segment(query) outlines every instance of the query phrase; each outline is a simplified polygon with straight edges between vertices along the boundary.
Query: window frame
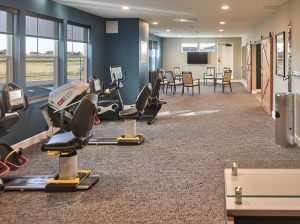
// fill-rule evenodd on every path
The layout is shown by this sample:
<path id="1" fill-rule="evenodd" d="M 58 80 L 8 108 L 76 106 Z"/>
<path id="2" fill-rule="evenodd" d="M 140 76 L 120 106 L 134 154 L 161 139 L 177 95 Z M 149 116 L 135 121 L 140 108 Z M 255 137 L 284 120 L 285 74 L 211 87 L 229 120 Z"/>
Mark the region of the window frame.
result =
<path id="1" fill-rule="evenodd" d="M 217 48 L 216 50 L 217 46 L 216 48 L 217 44 L 216 42 L 200 42 L 199 45 L 198 50 L 199 48 L 199 52 L 216 52 Z M 211 44 L 215 45 L 214 46 L 213 50 L 201 50 L 201 45 L 203 44 L 207 44 L 206 45 Z"/>
<path id="2" fill-rule="evenodd" d="M 6 83 L 15 81 L 14 80 L 14 75 L 13 77 L 14 71 L 14 62 L 13 58 L 14 52 L 14 44 L 15 26 L 16 14 L 18 14 L 18 10 L 17 9 L 1 6 L 0 7 L 0 11 L 4 12 L 9 13 L 12 15 L 12 19 L 11 23 L 12 27 L 11 28 L 11 32 L 5 31 L 7 32 L 0 32 L 1 35 L 5 35 L 6 37 L 7 47 L 7 51 L 5 55 L 0 55 L 0 59 L 1 58 L 6 60 Z"/>
<path id="3" fill-rule="evenodd" d="M 27 16 L 37 18 L 37 27 L 38 25 L 38 19 L 48 20 L 54 22 L 56 22 L 57 28 L 56 27 L 57 36 L 56 38 L 46 37 L 39 35 L 38 30 L 37 31 L 37 35 L 27 35 L 27 32 L 25 28 L 25 44 L 26 48 L 25 53 L 25 78 L 24 76 L 25 84 L 25 88 L 26 90 L 36 85 L 29 86 L 27 85 L 28 81 L 27 74 L 27 60 L 34 59 L 42 58 L 43 59 L 53 60 L 53 70 L 54 74 L 53 79 L 53 88 L 54 88 L 58 87 L 59 83 L 59 68 L 58 64 L 59 56 L 59 27 L 61 24 L 62 20 L 55 18 L 50 17 L 29 12 L 27 12 L 25 18 L 25 20 Z M 34 38 L 36 38 L 37 42 L 37 50 L 36 48 L 38 54 L 39 50 L 39 40 L 41 39 L 54 41 L 54 44 L 53 55 L 47 55 L 39 54 L 33 55 L 27 54 L 26 49 L 27 51 L 27 37 Z M 31 98 L 39 97 L 43 97 L 44 95 L 45 94 L 39 95 L 41 94 L 34 94 Z"/>
<path id="4" fill-rule="evenodd" d="M 89 56 L 88 58 L 89 52 L 90 37 L 91 27 L 83 24 L 75 23 L 77 22 L 68 21 L 67 24 L 67 33 L 66 44 L 68 47 L 68 43 L 72 43 L 72 55 L 74 52 L 73 48 L 74 50 L 73 44 L 76 43 L 82 43 L 86 45 L 85 49 L 84 50 L 85 55 L 81 56 L 68 55 L 68 48 L 67 50 L 67 54 L 66 63 L 67 61 L 66 67 L 67 65 L 66 81 L 69 82 L 68 77 L 68 58 L 83 58 L 84 60 L 83 65 L 84 63 L 84 72 L 82 81 L 87 81 L 88 79 L 88 70 L 89 70 L 88 66 Z M 76 26 L 74 27 L 79 27 L 85 29 L 86 29 L 87 35 L 86 41 L 87 42 L 83 41 L 74 40 L 74 31 L 73 27 Z M 68 26 L 72 26 L 72 30 L 71 39 L 69 38 L 68 27 Z M 72 81 L 74 80 L 69 80 Z"/>
<path id="5" fill-rule="evenodd" d="M 85 81 L 85 83 L 88 79 L 88 43 L 83 43 L 83 44 L 87 45 L 86 46 L 84 50 L 86 55 L 80 56 L 73 55 L 73 53 L 74 55 L 73 44 L 76 43 L 75 41 L 67 41 L 67 45 L 68 43 L 72 43 L 72 55 L 69 55 L 67 54 L 67 82 L 74 81 L 79 79 L 72 80 L 69 81 L 68 78 L 68 59 L 71 58 L 82 58 L 84 59 L 83 62 L 85 68 L 84 70 L 83 79 L 80 79 L 78 80 Z M 78 43 L 82 43 L 83 42 L 77 42 Z M 68 51 L 66 52 L 68 53 Z"/>
<path id="6" fill-rule="evenodd" d="M 184 42 L 182 43 L 181 44 L 181 52 L 183 53 L 194 52 L 198 52 L 199 48 L 198 43 L 195 42 L 191 43 L 192 42 L 186 43 L 188 42 Z M 195 51 L 184 50 L 184 48 L 196 48 Z M 188 46 L 184 47 L 183 45 L 186 45 L 184 44 L 189 45 L 196 45 L 194 46 Z"/>

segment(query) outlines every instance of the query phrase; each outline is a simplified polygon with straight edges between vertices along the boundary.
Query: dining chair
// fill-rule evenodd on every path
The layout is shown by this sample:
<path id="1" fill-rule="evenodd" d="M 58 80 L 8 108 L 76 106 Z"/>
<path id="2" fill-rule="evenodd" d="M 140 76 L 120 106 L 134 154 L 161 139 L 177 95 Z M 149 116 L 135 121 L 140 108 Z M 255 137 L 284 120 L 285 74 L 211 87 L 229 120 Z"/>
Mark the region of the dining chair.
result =
<path id="1" fill-rule="evenodd" d="M 178 86 L 182 86 L 183 84 L 183 82 L 179 80 L 176 80 L 173 72 L 171 71 L 166 71 L 167 82 L 166 93 L 167 93 L 169 87 L 171 87 L 171 92 L 172 90 L 174 95 L 176 92 L 176 87 Z"/>
<path id="2" fill-rule="evenodd" d="M 207 67 L 207 70 L 204 74 L 203 72 L 203 77 L 204 85 L 208 84 L 207 83 L 207 80 L 214 80 L 215 76 L 215 67 Z"/>
<path id="3" fill-rule="evenodd" d="M 223 77 L 221 78 L 215 78 L 214 85 L 214 93 L 216 90 L 216 85 L 221 85 L 222 87 L 222 92 L 224 93 L 225 86 L 228 85 L 229 85 L 231 91 L 232 93 L 231 80 L 232 72 L 230 69 L 229 71 L 225 71 Z"/>

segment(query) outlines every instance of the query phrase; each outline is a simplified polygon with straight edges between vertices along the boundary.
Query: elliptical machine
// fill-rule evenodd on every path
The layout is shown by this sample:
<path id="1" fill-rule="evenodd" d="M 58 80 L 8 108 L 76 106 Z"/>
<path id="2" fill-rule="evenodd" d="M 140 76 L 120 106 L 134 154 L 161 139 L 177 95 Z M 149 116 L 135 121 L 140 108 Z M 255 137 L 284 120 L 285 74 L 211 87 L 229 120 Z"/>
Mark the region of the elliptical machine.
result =
<path id="1" fill-rule="evenodd" d="M 90 91 L 95 92 L 98 96 L 98 100 L 97 105 L 98 111 L 97 115 L 100 120 L 115 120 L 119 119 L 119 113 L 124 107 L 123 101 L 119 90 L 125 86 L 123 84 L 127 78 L 126 73 L 123 73 L 120 66 L 110 66 L 110 71 L 112 83 L 107 88 L 105 87 L 105 83 L 100 84 L 100 80 L 93 76 L 90 81 Z"/>
<path id="2" fill-rule="evenodd" d="M 70 125 L 71 131 L 53 136 L 47 143 L 43 145 L 41 151 L 48 152 L 48 156 L 54 156 L 59 155 L 59 171 L 57 175 L 43 176 L 21 176 L 17 177 L 9 176 L 0 178 L 0 190 L 10 191 L 23 190 L 44 190 L 48 192 L 61 192 L 81 190 L 85 190 L 89 189 L 99 180 L 99 176 L 91 175 L 91 171 L 87 170 L 77 170 L 77 150 L 84 148 L 91 136 L 89 133 L 92 128 L 96 111 L 95 103 L 98 97 L 94 94 L 88 94 L 83 97 L 75 111 Z M 4 86 L 2 93 L 3 102 L 1 102 L 1 112 L 0 123 L 1 133 L 5 133 L 19 118 L 17 111 L 26 108 L 28 104 L 22 88 L 15 84 L 11 83 Z M 6 144 L 0 144 L 0 176 L 6 175 L 9 171 L 13 171 L 26 165 L 28 161 L 22 154 L 22 149 L 14 149 Z"/>

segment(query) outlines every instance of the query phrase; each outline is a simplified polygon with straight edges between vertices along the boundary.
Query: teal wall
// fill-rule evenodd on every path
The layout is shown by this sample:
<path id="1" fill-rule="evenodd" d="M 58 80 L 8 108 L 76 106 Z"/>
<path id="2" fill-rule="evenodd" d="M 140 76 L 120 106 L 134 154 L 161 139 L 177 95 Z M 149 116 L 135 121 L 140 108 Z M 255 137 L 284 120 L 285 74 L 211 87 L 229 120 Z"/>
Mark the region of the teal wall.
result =
<path id="1" fill-rule="evenodd" d="M 106 34 L 107 60 L 107 74 L 109 74 L 109 65 L 121 65 L 123 72 L 127 72 L 127 79 L 124 84 L 124 88 L 121 89 L 121 95 L 123 100 L 125 104 L 131 104 L 135 103 L 135 99 L 138 95 L 140 90 L 144 84 L 148 81 L 148 56 L 146 62 L 141 62 L 140 57 L 140 49 L 141 41 L 146 41 L 148 44 L 148 24 L 135 18 L 133 19 L 109 19 L 113 21 L 118 21 L 118 33 Z M 109 83 L 110 81 L 110 76 L 107 75 L 106 82 Z"/>
<path id="2" fill-rule="evenodd" d="M 60 31 L 61 31 L 59 44 L 61 45 L 65 44 L 64 47 L 60 47 L 59 56 L 59 74 L 66 74 L 66 68 L 65 64 L 66 56 L 66 38 L 66 29 L 67 21 L 70 21 L 90 26 L 91 28 L 90 45 L 88 51 L 89 64 L 88 65 L 88 75 L 96 74 L 99 77 L 104 77 L 106 64 L 105 29 L 105 21 L 104 19 L 76 9 L 57 3 L 51 0 L 0 0 L 0 6 L 4 6 L 19 9 L 17 32 L 14 39 L 14 70 L 15 82 L 25 87 L 25 18 L 26 12 L 31 12 L 61 19 L 63 22 Z M 20 111 L 20 119 L 5 137 L 0 138 L 0 142 L 5 142 L 9 144 L 14 144 L 46 130 L 46 124 L 38 107 L 45 102 L 39 102 L 37 103 L 31 103 L 26 111 Z M 66 76 L 60 75 L 59 85 L 65 83 Z"/>

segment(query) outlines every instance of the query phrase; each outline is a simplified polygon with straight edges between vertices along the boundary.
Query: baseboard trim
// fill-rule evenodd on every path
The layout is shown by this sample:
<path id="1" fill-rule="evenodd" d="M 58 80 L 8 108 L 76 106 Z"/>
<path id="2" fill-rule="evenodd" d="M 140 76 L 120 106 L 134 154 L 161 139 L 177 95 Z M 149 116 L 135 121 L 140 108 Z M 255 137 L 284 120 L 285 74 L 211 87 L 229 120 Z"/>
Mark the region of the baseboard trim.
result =
<path id="1" fill-rule="evenodd" d="M 244 86 L 247 90 L 247 81 L 242 79 L 241 82 Z"/>
<path id="2" fill-rule="evenodd" d="M 295 144 L 298 144 L 296 145 L 300 146 L 300 137 L 295 134 L 294 136 L 294 140 Z"/>
<path id="3" fill-rule="evenodd" d="M 239 83 L 237 82 L 242 83 L 242 80 L 231 80 L 231 82 L 237 83 Z"/>
<path id="4" fill-rule="evenodd" d="M 45 131 L 43 132 L 38 134 L 22 141 L 11 146 L 14 148 L 23 148 L 23 149 L 27 148 L 32 145 L 39 143 L 42 141 L 47 139 L 48 138 L 47 131 Z"/>
<path id="5" fill-rule="evenodd" d="M 275 111 L 272 111 L 272 115 L 271 113 L 273 119 L 275 120 Z"/>

